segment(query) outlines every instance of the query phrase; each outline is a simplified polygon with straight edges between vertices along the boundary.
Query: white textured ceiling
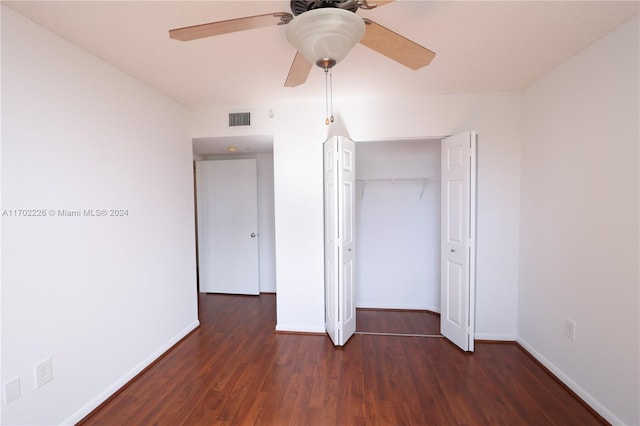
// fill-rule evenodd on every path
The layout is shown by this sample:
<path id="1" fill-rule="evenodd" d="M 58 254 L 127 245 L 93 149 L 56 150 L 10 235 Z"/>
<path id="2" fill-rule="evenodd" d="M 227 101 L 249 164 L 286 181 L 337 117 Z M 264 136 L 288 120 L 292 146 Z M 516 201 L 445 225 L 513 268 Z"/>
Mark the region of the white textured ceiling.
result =
<path id="1" fill-rule="evenodd" d="M 639 12 L 638 1 L 559 1 L 413 1 L 399 0 L 388 5 L 369 11 L 360 10 L 357 14 L 371 19 L 435 51 L 437 55 L 430 66 L 417 71 L 412 71 L 359 44 L 333 70 L 335 97 L 398 96 L 519 90 L 527 86 L 553 67 L 564 61 Z M 168 29 L 264 13 L 290 10 L 289 1 L 237 1 L 2 1 L 9 7 L 191 108 L 248 106 L 303 99 L 324 99 L 324 72 L 314 67 L 305 85 L 294 88 L 282 87 L 296 50 L 286 42 L 284 26 L 257 29 L 187 42 L 168 39 Z"/>

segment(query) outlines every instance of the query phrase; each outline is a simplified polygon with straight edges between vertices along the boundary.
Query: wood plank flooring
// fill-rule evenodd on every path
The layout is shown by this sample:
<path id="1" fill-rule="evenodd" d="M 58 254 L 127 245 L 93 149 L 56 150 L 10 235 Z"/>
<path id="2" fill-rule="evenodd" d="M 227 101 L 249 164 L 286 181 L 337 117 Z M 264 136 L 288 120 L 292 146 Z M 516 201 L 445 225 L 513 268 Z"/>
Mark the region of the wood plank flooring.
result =
<path id="1" fill-rule="evenodd" d="M 394 310 L 366 309 L 358 308 L 356 312 L 356 331 L 362 333 L 377 333 L 398 334 L 421 335 L 440 335 L 440 316 L 432 312 L 416 310 Z"/>
<path id="2" fill-rule="evenodd" d="M 355 335 L 343 349 L 335 349 L 326 336 L 285 334 L 275 333 L 275 295 L 248 296 L 200 295 L 200 327 L 119 393 L 81 422 L 85 425 L 437 425 L 600 425 L 602 420 L 596 417 L 550 376 L 516 345 L 478 343 L 474 354 L 463 353 L 443 338 L 403 337 L 371 335 Z"/>

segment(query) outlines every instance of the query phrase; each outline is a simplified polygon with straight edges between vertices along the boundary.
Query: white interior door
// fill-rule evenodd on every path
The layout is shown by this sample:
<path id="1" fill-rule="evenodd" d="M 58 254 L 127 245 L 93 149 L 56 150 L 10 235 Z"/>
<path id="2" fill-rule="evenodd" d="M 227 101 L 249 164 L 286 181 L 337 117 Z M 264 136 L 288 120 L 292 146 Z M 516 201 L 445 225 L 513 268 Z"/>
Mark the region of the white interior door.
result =
<path id="1" fill-rule="evenodd" d="M 441 164 L 441 334 L 466 351 L 474 351 L 475 289 L 475 206 L 476 136 L 475 132 L 467 132 L 446 138 L 442 141 Z"/>
<path id="2" fill-rule="evenodd" d="M 257 217 L 257 171 L 255 159 L 200 161 L 196 162 L 199 278 L 200 292 L 259 295 L 258 226 Z"/>
<path id="3" fill-rule="evenodd" d="M 343 346 L 354 333 L 356 328 L 355 289 L 355 224 L 354 217 L 355 195 L 355 144 L 345 137 L 333 137 L 324 143 L 324 166 L 325 268 L 325 324 L 327 332 L 336 346 Z"/>
<path id="4" fill-rule="evenodd" d="M 338 217 L 337 194 L 336 186 L 337 184 L 337 140 L 333 138 L 324 143 L 323 149 L 324 167 L 324 240 L 325 264 L 325 327 L 327 332 L 334 344 L 338 345 L 338 280 L 338 270 L 336 266 L 338 261 L 337 226 Z"/>

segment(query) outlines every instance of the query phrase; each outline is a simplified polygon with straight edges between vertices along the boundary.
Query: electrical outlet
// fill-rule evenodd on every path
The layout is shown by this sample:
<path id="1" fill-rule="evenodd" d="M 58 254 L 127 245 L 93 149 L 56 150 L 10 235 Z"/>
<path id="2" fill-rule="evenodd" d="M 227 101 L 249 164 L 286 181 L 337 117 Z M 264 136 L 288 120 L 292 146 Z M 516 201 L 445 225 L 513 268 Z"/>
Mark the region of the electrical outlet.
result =
<path id="1" fill-rule="evenodd" d="M 21 395 L 20 377 L 18 376 L 4 383 L 3 387 L 4 403 L 5 405 L 10 403 L 18 399 Z"/>
<path id="2" fill-rule="evenodd" d="M 571 340 L 575 340 L 575 322 L 569 318 L 565 318 L 564 334 L 567 338 Z"/>
<path id="3" fill-rule="evenodd" d="M 52 373 L 52 365 L 51 358 L 49 358 L 35 365 L 35 377 L 36 389 L 53 380 Z"/>

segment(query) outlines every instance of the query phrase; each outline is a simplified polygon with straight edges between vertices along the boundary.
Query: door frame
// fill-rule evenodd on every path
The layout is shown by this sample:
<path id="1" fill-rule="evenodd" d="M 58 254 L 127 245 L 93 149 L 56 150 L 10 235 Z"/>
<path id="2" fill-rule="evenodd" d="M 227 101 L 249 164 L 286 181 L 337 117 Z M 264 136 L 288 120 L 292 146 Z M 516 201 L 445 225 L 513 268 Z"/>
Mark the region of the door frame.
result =
<path id="1" fill-rule="evenodd" d="M 475 304 L 476 282 L 476 259 L 477 255 L 476 238 L 477 206 L 477 135 L 476 131 L 470 131 L 472 159 L 470 165 L 470 180 L 469 219 L 469 232 L 470 236 L 469 249 L 469 264 L 468 274 L 469 278 L 468 314 L 469 327 L 468 346 L 462 348 L 463 350 L 473 352 L 475 339 Z M 444 136 L 433 136 L 402 138 L 392 138 L 376 139 L 361 141 L 352 141 L 356 144 L 362 142 L 385 141 L 418 140 L 439 140 L 442 148 L 442 141 L 448 137 L 456 135 L 448 135 Z M 443 287 L 441 278 L 440 290 L 442 293 Z M 442 279 L 443 271 L 441 267 L 440 275 Z M 440 237 L 440 243 L 442 246 L 442 237 Z M 440 307 L 440 313 L 442 313 L 442 304 Z M 442 217 L 440 227 L 442 230 Z M 442 169 L 440 177 L 442 179 Z M 325 304 L 325 314 L 327 308 Z"/>

